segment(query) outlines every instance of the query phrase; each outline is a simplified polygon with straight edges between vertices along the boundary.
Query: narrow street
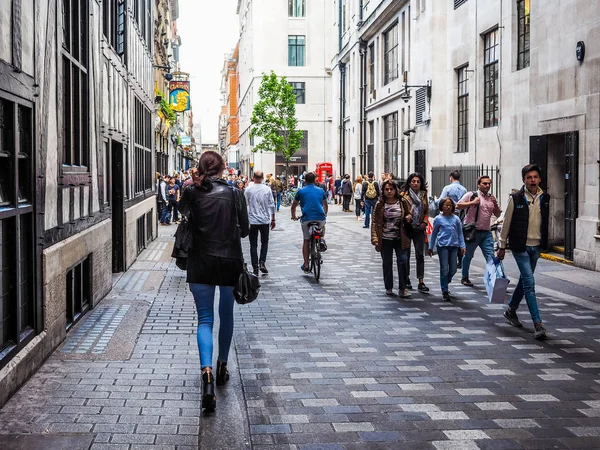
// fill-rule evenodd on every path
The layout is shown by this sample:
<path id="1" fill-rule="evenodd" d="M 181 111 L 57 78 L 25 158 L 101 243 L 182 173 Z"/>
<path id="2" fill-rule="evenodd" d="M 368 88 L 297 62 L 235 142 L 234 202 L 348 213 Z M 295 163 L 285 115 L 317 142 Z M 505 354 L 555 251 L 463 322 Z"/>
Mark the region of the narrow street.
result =
<path id="1" fill-rule="evenodd" d="M 426 257 L 426 282 L 432 293 L 418 294 L 407 300 L 384 295 L 380 257 L 371 247 L 369 233 L 356 218 L 332 205 L 327 228 L 328 251 L 324 255 L 321 283 L 300 271 L 301 225 L 290 221 L 288 207 L 277 213 L 277 229 L 272 232 L 268 260 L 269 275 L 263 277 L 260 299 L 248 306 L 236 305 L 235 346 L 230 355 L 231 381 L 217 392 L 217 412 L 203 416 L 199 407 L 200 373 L 195 331 L 196 313 L 184 276 L 170 257 L 174 227 L 159 227 L 160 236 L 146 248 L 129 271 L 117 281 L 111 293 L 69 332 L 67 339 L 0 412 L 0 448 L 122 450 L 161 449 L 250 449 L 344 450 L 367 449 L 545 449 L 600 448 L 600 285 L 596 273 L 540 259 L 537 276 L 540 310 L 551 339 L 542 343 L 532 339 L 532 324 L 524 301 L 519 312 L 524 329 L 512 328 L 502 316 L 504 305 L 488 304 L 481 278 L 483 263 L 479 250 L 471 278 L 476 288 L 461 287 L 458 274 L 450 288 L 456 299 L 450 304 L 441 301 L 437 259 Z M 513 289 L 517 281 L 513 257 L 507 254 L 506 265 Z"/>

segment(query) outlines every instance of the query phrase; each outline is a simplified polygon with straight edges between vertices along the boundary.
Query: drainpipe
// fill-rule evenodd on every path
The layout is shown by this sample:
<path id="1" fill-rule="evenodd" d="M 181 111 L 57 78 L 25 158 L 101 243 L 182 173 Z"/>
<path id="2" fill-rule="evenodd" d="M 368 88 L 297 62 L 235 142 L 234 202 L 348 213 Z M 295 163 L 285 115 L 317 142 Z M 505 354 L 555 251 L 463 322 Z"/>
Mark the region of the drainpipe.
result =
<path id="1" fill-rule="evenodd" d="M 366 87 L 367 49 L 367 42 L 361 39 L 359 40 L 360 68 L 359 106 L 359 161 L 360 173 L 362 174 L 366 173 L 366 110 L 365 112 L 366 104 Z M 361 12 L 362 10 L 362 0 L 361 2 Z"/>
<path id="2" fill-rule="evenodd" d="M 343 20 L 343 15 L 342 0 L 338 0 L 338 31 L 339 49 L 338 53 L 340 53 L 342 49 L 343 24 L 342 22 Z"/>
<path id="3" fill-rule="evenodd" d="M 358 21 L 359 27 L 362 26 L 363 22 L 363 0 L 359 0 L 359 14 Z"/>
<path id="4" fill-rule="evenodd" d="M 345 168 L 345 124 L 344 120 L 345 116 L 345 104 L 346 94 L 345 90 L 346 70 L 346 64 L 341 62 L 339 63 L 340 75 L 340 118 L 339 116 L 340 123 L 339 127 L 340 133 L 340 149 L 339 153 L 340 157 L 340 175 L 343 175 Z"/>

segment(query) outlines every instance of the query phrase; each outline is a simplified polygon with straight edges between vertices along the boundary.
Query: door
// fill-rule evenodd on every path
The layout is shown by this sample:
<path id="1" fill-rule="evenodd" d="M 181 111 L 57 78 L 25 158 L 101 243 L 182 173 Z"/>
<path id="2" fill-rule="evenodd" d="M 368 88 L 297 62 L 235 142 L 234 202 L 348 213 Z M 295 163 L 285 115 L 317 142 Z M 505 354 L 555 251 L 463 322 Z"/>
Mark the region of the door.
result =
<path id="1" fill-rule="evenodd" d="M 530 136 L 530 163 L 534 163 L 540 166 L 543 175 L 548 173 L 548 140 L 547 136 L 543 135 L 544 136 Z M 542 180 L 540 184 L 541 189 L 546 190 L 547 188 L 547 181 L 545 176 L 542 176 Z"/>
<path id="2" fill-rule="evenodd" d="M 576 221 L 578 213 L 578 131 L 565 133 L 565 190 L 564 194 L 565 204 L 565 258 L 569 260 L 573 260 L 573 254 L 576 243 Z"/>
<path id="3" fill-rule="evenodd" d="M 415 150 L 415 159 L 414 163 L 415 171 L 416 172 L 420 174 L 426 179 L 427 177 L 425 171 L 426 170 L 425 151 L 424 149 L 420 150 Z"/>
<path id="4" fill-rule="evenodd" d="M 123 144 L 114 140 L 111 143 L 111 173 L 110 177 L 111 183 L 111 204 L 112 226 L 112 251 L 113 273 L 123 272 L 125 268 L 124 247 L 125 228 L 124 219 L 124 153 Z"/>

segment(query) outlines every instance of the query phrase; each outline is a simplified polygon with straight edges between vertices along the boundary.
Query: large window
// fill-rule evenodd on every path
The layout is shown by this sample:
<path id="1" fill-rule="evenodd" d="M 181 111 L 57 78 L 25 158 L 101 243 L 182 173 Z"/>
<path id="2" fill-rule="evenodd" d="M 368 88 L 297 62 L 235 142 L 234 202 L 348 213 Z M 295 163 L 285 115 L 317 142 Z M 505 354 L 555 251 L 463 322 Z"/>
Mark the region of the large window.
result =
<path id="1" fill-rule="evenodd" d="M 398 25 L 396 22 L 388 31 L 383 34 L 384 46 L 384 85 L 385 85 L 398 78 Z"/>
<path id="2" fill-rule="evenodd" d="M 134 18 L 141 36 L 142 36 L 149 48 L 152 41 L 152 6 L 153 0 L 130 0 L 133 5 Z"/>
<path id="3" fill-rule="evenodd" d="M 373 93 L 375 89 L 375 44 L 373 43 L 368 47 L 369 57 L 369 93 Z"/>
<path id="4" fill-rule="evenodd" d="M 384 117 L 384 172 L 389 173 L 397 174 L 396 156 L 398 152 L 398 115 L 397 112 Z"/>
<path id="5" fill-rule="evenodd" d="M 305 88 L 305 82 L 289 82 L 292 87 L 294 91 L 294 93 L 296 97 L 296 104 L 305 104 L 306 100 L 305 95 L 306 95 Z"/>
<path id="6" fill-rule="evenodd" d="M 457 69 L 458 89 L 458 141 L 457 152 L 468 152 L 468 99 L 469 99 L 467 70 L 468 66 L 465 66 Z"/>
<path id="7" fill-rule="evenodd" d="M 62 161 L 63 165 L 86 170 L 89 162 L 88 97 L 87 51 L 88 41 L 88 27 L 87 0 L 63 0 L 63 45 L 62 52 L 63 134 L 63 152 Z"/>
<path id="8" fill-rule="evenodd" d="M 498 37 L 498 28 L 484 35 L 484 127 L 492 127 L 498 125 L 498 65 L 500 53 Z"/>
<path id="9" fill-rule="evenodd" d="M 115 1 L 102 1 L 103 13 L 103 33 L 106 40 L 111 47 L 121 56 L 125 54 L 125 19 L 126 15 L 125 0 L 119 0 Z"/>
<path id="10" fill-rule="evenodd" d="M 21 103 L 0 97 L 0 367 L 4 366 L 9 359 L 35 334 L 35 244 L 33 203 L 34 185 L 33 161 L 35 151 L 33 141 L 33 108 L 31 104 Z"/>
<path id="11" fill-rule="evenodd" d="M 288 36 L 288 66 L 305 66 L 305 36 L 297 35 Z"/>
<path id="12" fill-rule="evenodd" d="M 289 17 L 305 17 L 306 13 L 306 11 L 305 0 L 288 0 Z"/>
<path id="13" fill-rule="evenodd" d="M 134 134 L 135 152 L 135 195 L 141 194 L 145 191 L 153 188 L 152 159 L 152 118 L 150 112 L 139 99 L 135 98 L 134 124 L 135 128 Z"/>
<path id="14" fill-rule="evenodd" d="M 518 34 L 518 55 L 517 68 L 522 69 L 530 66 L 530 0 L 517 0 Z"/>

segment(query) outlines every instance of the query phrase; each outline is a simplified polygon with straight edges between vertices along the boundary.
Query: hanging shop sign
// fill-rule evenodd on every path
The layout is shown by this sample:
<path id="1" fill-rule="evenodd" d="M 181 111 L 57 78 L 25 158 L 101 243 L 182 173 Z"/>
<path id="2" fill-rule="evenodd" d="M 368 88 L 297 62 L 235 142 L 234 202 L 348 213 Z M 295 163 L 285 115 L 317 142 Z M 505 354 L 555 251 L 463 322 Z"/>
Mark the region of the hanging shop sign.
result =
<path id="1" fill-rule="evenodd" d="M 169 84 L 169 89 L 170 93 L 169 98 L 169 103 L 172 109 L 177 112 L 182 112 L 187 111 L 191 109 L 190 104 L 190 81 L 171 81 Z"/>

